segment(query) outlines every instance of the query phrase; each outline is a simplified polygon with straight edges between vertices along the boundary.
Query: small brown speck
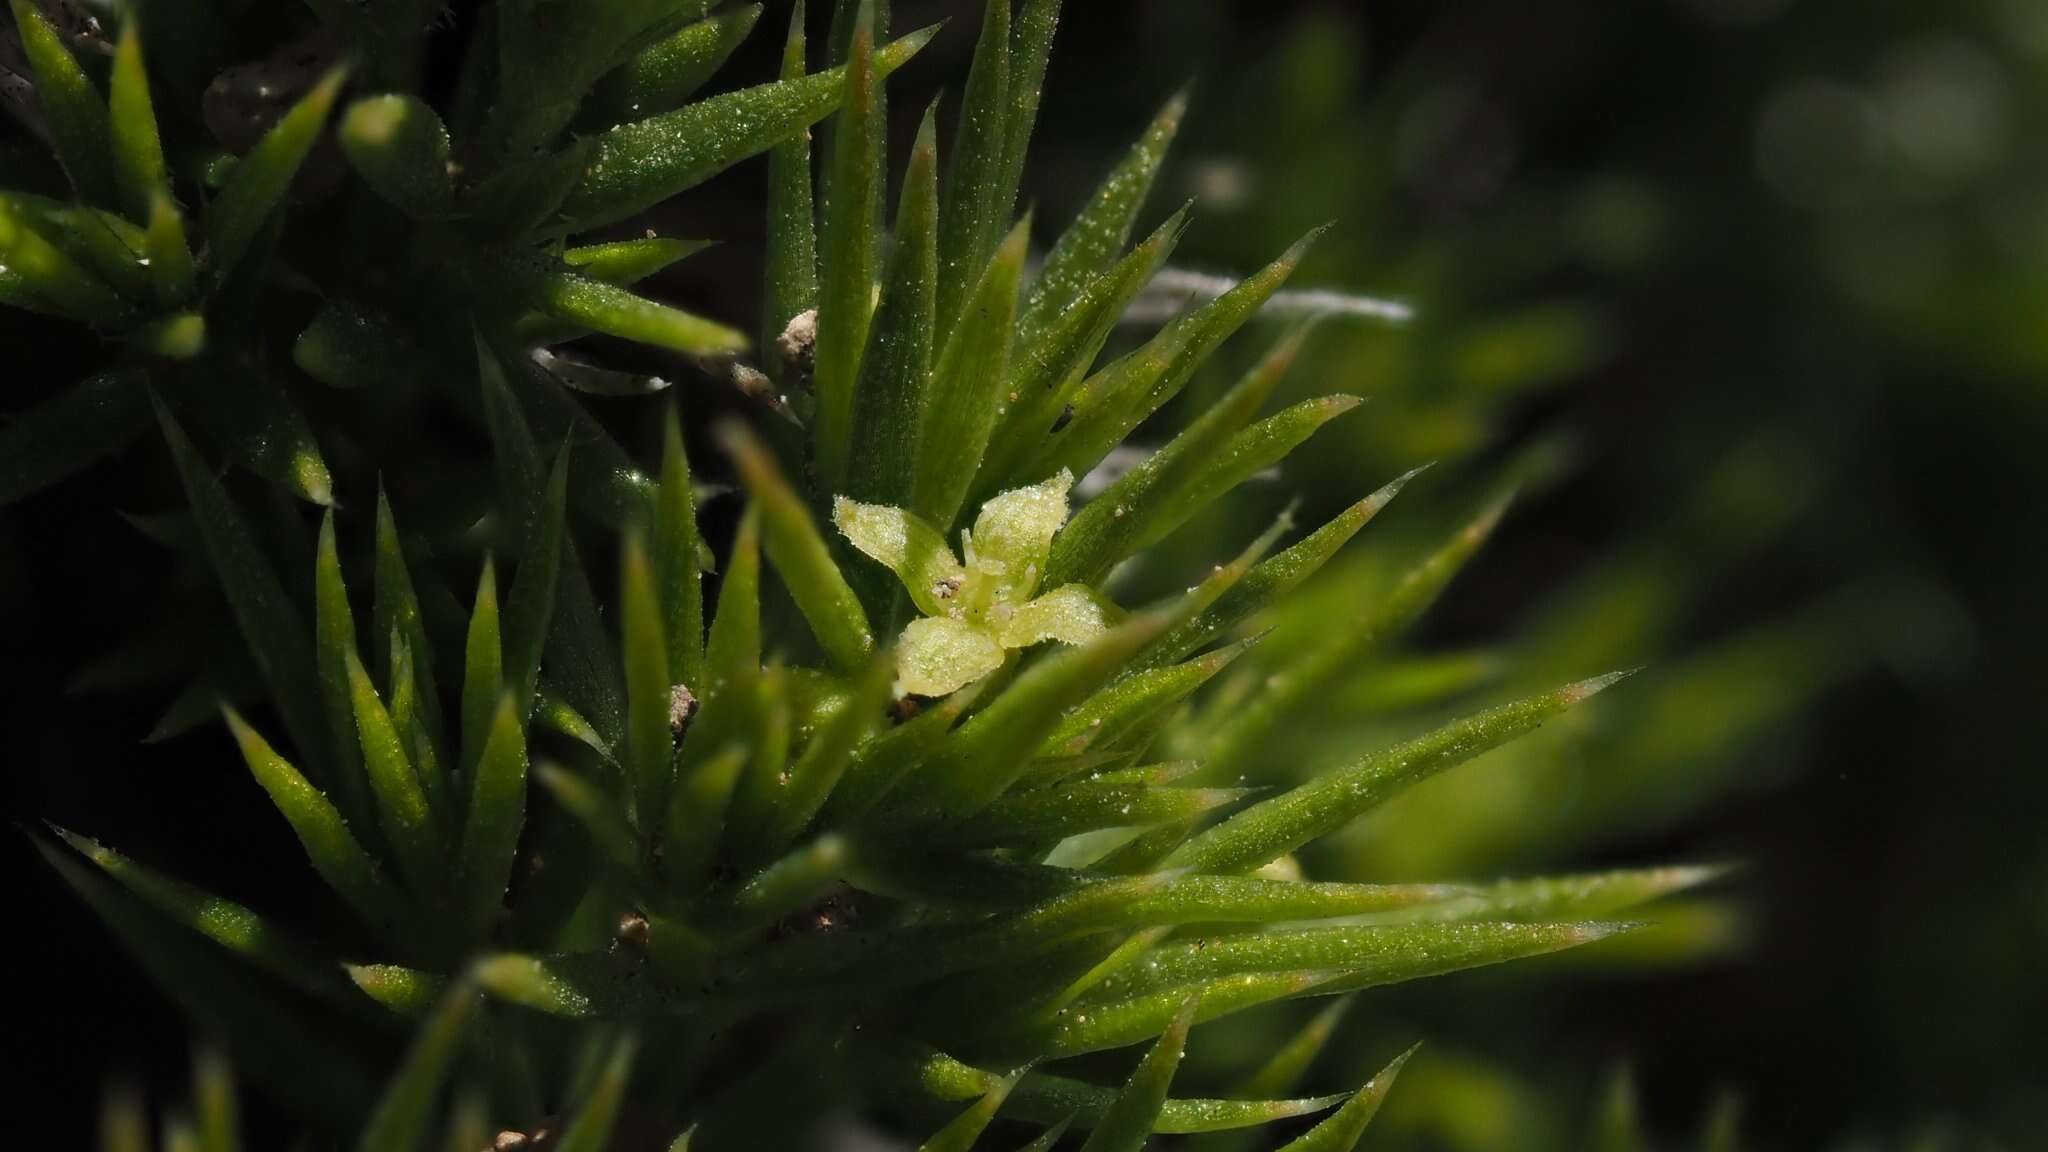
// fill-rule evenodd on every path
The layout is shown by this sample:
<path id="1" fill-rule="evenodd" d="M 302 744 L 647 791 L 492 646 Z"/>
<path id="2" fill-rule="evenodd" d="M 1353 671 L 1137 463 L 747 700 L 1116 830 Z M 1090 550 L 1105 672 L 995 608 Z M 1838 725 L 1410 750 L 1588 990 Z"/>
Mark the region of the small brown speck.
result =
<path id="1" fill-rule="evenodd" d="M 650 925 L 645 916 L 634 911 L 622 916 L 618 922 L 616 936 L 619 941 L 637 950 L 645 948 L 650 938 Z"/>

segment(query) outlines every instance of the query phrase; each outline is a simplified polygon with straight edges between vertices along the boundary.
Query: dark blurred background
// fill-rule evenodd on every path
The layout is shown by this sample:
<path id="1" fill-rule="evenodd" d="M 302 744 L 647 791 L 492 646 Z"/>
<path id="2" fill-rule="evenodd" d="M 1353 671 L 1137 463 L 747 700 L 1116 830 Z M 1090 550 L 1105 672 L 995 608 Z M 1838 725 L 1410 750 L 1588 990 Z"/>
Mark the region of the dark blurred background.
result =
<path id="1" fill-rule="evenodd" d="M 1458 781 L 1392 813 L 1351 851 L 1357 870 L 1401 878 L 1678 859 L 1743 861 L 1721 894 L 1739 909 L 1699 960 L 1444 981 L 1364 1001 L 1356 1069 L 1386 1056 L 1379 1036 L 1433 1039 L 1368 1146 L 1500 1149 L 1573 1143 L 1619 1068 L 1634 1080 L 1644 1125 L 1677 1145 L 1727 1091 L 1755 1147 L 2037 1147 L 2048 1106 L 2048 679 L 2041 656 L 2048 560 L 2048 5 L 2038 0 L 1563 0 L 1524 2 L 1068 0 L 1027 189 L 1050 219 L 1064 219 L 1167 95 L 1193 80 L 1194 108 L 1152 218 L 1193 197 L 1198 217 L 1176 263 L 1242 276 L 1319 222 L 1338 220 L 1298 283 L 1413 304 L 1412 324 L 1328 323 L 1294 388 L 1364 394 L 1367 408 L 1322 438 L 1288 478 L 1314 516 L 1427 459 L 1453 476 L 1536 475 L 1500 538 L 1446 600 L 1427 640 L 1453 651 L 1512 631 L 1525 650 L 1640 657 L 1652 672 L 1610 711 L 1636 718 L 1531 767 L 1616 807 L 1581 804 L 1567 817 Z M 19 817 L 70 820 L 150 861 L 201 827 L 220 839 L 188 877 L 204 884 L 294 851 L 214 734 L 141 747 L 163 702 L 72 691 L 77 609 L 99 651 L 165 596 L 148 562 L 77 571 L 76 558 L 108 555 L 108 489 L 81 483 L 0 522 L 0 627 L 19 677 L 6 699 L 9 756 L 72 767 L 10 798 Z M 40 1069 L 50 1088 L 36 1111 L 86 1118 L 110 1069 L 170 1085 L 182 1074 L 183 1023 L 16 837 L 9 844 L 17 989 L 64 1012 L 10 1024 L 8 1065 Z M 723 178 L 679 208 L 686 230 L 731 241 L 667 286 L 673 296 L 740 319 L 752 315 L 758 172 Z M 964 75 L 978 4 L 898 1 L 899 28 L 947 14 L 956 24 L 901 78 L 896 113 L 913 118 L 940 79 Z M 235 894 L 272 908 L 311 891 L 302 876 L 274 875 Z M 763 30 L 732 68 L 735 84 L 767 75 L 775 37 Z"/>

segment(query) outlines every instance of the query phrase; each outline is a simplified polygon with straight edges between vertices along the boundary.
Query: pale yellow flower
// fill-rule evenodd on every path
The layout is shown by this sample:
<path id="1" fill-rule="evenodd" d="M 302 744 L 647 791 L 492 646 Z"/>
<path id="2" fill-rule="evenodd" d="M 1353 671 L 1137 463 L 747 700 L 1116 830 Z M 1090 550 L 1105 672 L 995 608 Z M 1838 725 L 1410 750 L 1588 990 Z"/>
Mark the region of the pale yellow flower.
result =
<path id="1" fill-rule="evenodd" d="M 1044 483 L 1001 493 L 984 504 L 972 529 L 963 531 L 961 556 L 956 558 L 939 531 L 906 509 L 836 499 L 833 522 L 857 550 L 895 571 L 923 616 L 906 626 L 897 645 L 899 688 L 909 695 L 944 696 L 1000 668 L 1008 652 L 1050 640 L 1081 644 L 1105 632 L 1117 616 L 1117 608 L 1089 586 L 1076 583 L 1035 594 L 1054 539 L 1068 518 L 1068 494 L 1074 479 L 1065 469 Z"/>

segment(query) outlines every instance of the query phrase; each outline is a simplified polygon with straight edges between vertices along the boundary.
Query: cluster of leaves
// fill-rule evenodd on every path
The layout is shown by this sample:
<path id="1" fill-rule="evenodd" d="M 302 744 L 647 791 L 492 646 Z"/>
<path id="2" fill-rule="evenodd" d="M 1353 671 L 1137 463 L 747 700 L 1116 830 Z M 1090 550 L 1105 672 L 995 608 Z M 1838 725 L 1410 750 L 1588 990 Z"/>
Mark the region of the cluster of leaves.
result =
<path id="1" fill-rule="evenodd" d="M 1322 1016 L 1227 1097 L 1170 1095 L 1190 1028 L 1281 1000 L 1334 995 L 1588 944 L 1628 927 L 1616 915 L 1712 875 L 1679 868 L 1467 885 L 1310 882 L 1295 856 L 1417 783 L 1531 732 L 1619 679 L 1600 675 L 1417 727 L 1298 780 L 1263 754 L 1302 704 L 1374 659 L 1438 597 L 1499 519 L 1495 501 L 1366 601 L 1328 613 L 1307 585 L 1403 488 L 1403 475 L 1296 539 L 1286 516 L 1229 555 L 1208 549 L 1195 585 L 1141 604 L 1117 576 L 1357 403 L 1323 395 L 1259 417 L 1309 332 L 1295 328 L 1169 443 L 1112 479 L 1098 468 L 1287 282 L 1310 240 L 1118 355 L 1110 341 L 1187 226 L 1185 211 L 1131 242 L 1182 107 L 1170 102 L 1027 278 L 1031 220 L 1013 221 L 1058 3 L 990 0 L 945 164 L 926 113 L 884 230 L 885 81 L 931 34 L 886 41 L 884 4 L 840 3 L 828 71 L 811 74 L 799 4 L 777 82 L 686 103 L 760 15 L 686 0 L 506 0 L 486 10 L 444 114 L 419 94 L 429 5 L 318 3 L 325 38 L 352 51 L 360 86 L 334 127 L 350 178 L 322 201 L 306 180 L 350 73 L 330 70 L 237 157 L 165 157 L 139 25 L 124 24 L 106 97 L 39 7 L 15 0 L 45 122 L 77 200 L 10 195 L 0 237 L 8 302 L 83 322 L 116 341 L 120 365 L 0 428 L 10 500 L 161 428 L 187 503 L 170 536 L 212 570 L 249 654 L 263 714 L 226 713 L 241 754 L 359 930 L 328 942 L 63 829 L 37 844 L 170 990 L 335 1130 L 371 1116 L 363 1148 L 419 1147 L 452 1080 L 453 1131 L 559 1129 L 556 1146 L 782 1147 L 843 1101 L 909 1126 L 968 1101 L 927 1147 L 968 1148 L 997 1117 L 1037 1127 L 1034 1148 L 1085 1130 L 1089 1152 L 1138 1149 L 1151 1134 L 1226 1131 L 1335 1109 L 1290 1148 L 1350 1148 L 1400 1064 L 1348 1097 L 1292 1097 L 1334 1022 Z M 769 155 L 768 251 L 759 366 L 739 363 L 749 338 L 626 289 L 695 246 L 657 238 L 567 246 L 763 151 Z M 746 502 L 729 547 L 709 547 L 683 421 L 671 407 L 651 477 L 563 389 L 634 392 L 654 383 L 546 351 L 594 333 L 686 354 L 787 400 L 714 436 Z M 257 521 L 207 450 L 328 513 L 314 544 Z M 488 435 L 491 483 L 467 485 L 408 417 L 433 404 Z M 1280 629 L 1262 675 L 1211 684 L 1300 603 L 1318 604 L 1313 643 Z M 601 611 L 579 529 L 616 536 L 618 593 Z M 372 1072 L 396 1025 L 425 1022 L 380 1105 Z M 1151 1045 L 1120 1088 L 1103 1085 L 1094 1053 Z M 322 384 L 356 402 L 315 428 L 300 397 Z M 808 128 L 833 112 L 818 211 Z M 341 492 L 373 512 L 359 564 Z M 1440 705 L 1459 682 L 1427 678 L 1404 702 Z M 176 207 L 178 190 L 211 200 L 195 224 Z M 1074 476 L 1104 477 L 1072 511 Z M 316 207 L 283 211 L 294 182 Z M 207 74 L 173 55 L 162 75 Z"/>

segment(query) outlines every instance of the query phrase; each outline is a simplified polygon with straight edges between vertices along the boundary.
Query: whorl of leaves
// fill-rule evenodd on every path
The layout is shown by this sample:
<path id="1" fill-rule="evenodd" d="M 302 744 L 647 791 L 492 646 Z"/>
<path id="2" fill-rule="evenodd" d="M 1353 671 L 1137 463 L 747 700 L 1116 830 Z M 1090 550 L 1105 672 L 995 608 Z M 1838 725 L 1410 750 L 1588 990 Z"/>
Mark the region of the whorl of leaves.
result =
<path id="1" fill-rule="evenodd" d="M 1410 786 L 1560 718 L 1615 678 L 1582 679 L 1467 715 L 1441 714 L 1320 774 L 1260 760 L 1259 740 L 1332 676 L 1392 643 L 1480 544 L 1497 511 L 1445 544 L 1354 619 L 1326 619 L 1327 644 L 1274 653 L 1223 697 L 1211 685 L 1406 481 L 1397 479 L 1296 541 L 1285 518 L 1258 539 L 1221 542 L 1179 596 L 1122 604 L 1117 574 L 1358 403 L 1338 394 L 1260 414 L 1307 333 L 1298 330 L 1169 442 L 1072 511 L 1067 491 L 1160 414 L 1287 281 L 1314 237 L 1122 354 L 1107 355 L 1119 319 L 1189 226 L 1184 212 L 1149 234 L 1135 228 L 1185 106 L 1173 100 L 1030 271 L 1035 222 L 1015 215 L 1059 4 L 990 0 L 948 148 L 928 115 L 893 206 L 883 204 L 887 82 L 936 32 L 893 35 L 880 0 L 841 0 L 820 69 L 798 4 L 779 79 L 696 98 L 762 11 L 687 0 L 500 0 L 473 29 L 459 83 L 436 107 L 419 75 L 433 4 L 313 2 L 334 58 L 313 71 L 251 66 L 284 100 L 234 144 L 209 138 L 202 80 L 223 64 L 221 39 L 124 19 L 106 60 L 85 59 L 32 2 L 12 0 L 64 196 L 0 191 L 0 302 L 76 323 L 109 346 L 107 368 L 0 426 L 0 500 L 15 501 L 161 429 L 186 499 L 174 536 L 213 572 L 255 670 L 238 693 L 194 670 L 196 712 L 220 698 L 243 759 L 359 929 L 327 941 L 62 829 L 36 843 L 157 977 L 319 1123 L 360 1125 L 362 1148 L 481 1147 L 491 1133 L 552 1127 L 557 1150 L 605 1148 L 615 1131 L 700 1149 L 777 1147 L 847 1100 L 933 1121 L 929 1149 L 967 1149 L 997 1120 L 1029 1125 L 1043 1148 L 1071 1129 L 1091 1152 L 1139 1149 L 1151 1134 L 1221 1131 L 1328 1111 L 1288 1148 L 1351 1148 L 1406 1057 L 1348 1097 L 1291 1095 L 1319 1039 L 1230 1099 L 1176 1090 L 1182 1048 L 1211 1021 L 1280 1001 L 1338 994 L 1576 947 L 1626 929 L 1626 909 L 1707 878 L 1695 870 L 1608 874 L 1489 888 L 1306 881 L 1297 856 Z M 763 154 L 769 159 L 765 343 L 630 287 L 701 247 L 689 239 L 587 236 Z M 710 431 L 643 400 L 663 458 L 645 471 L 571 393 L 636 395 L 665 383 L 549 350 L 592 335 L 647 346 L 743 388 L 759 418 Z M 194 1120 L 170 1125 L 164 1146 L 230 1152 L 237 1140 L 224 1071 L 204 1064 Z M 293 553 L 215 456 L 298 501 L 328 507 L 316 544 Z M 488 470 L 459 468 L 407 436 L 425 411 L 451 412 L 490 444 Z M 1071 1077 L 1058 1060 L 1149 1045 L 1121 1087 Z M 738 532 L 715 548 L 702 476 L 736 478 Z M 109 1148 L 141 1149 L 141 1124 L 128 1103 L 109 1111 Z M 369 1053 L 418 1028 L 381 1097 Z"/>

